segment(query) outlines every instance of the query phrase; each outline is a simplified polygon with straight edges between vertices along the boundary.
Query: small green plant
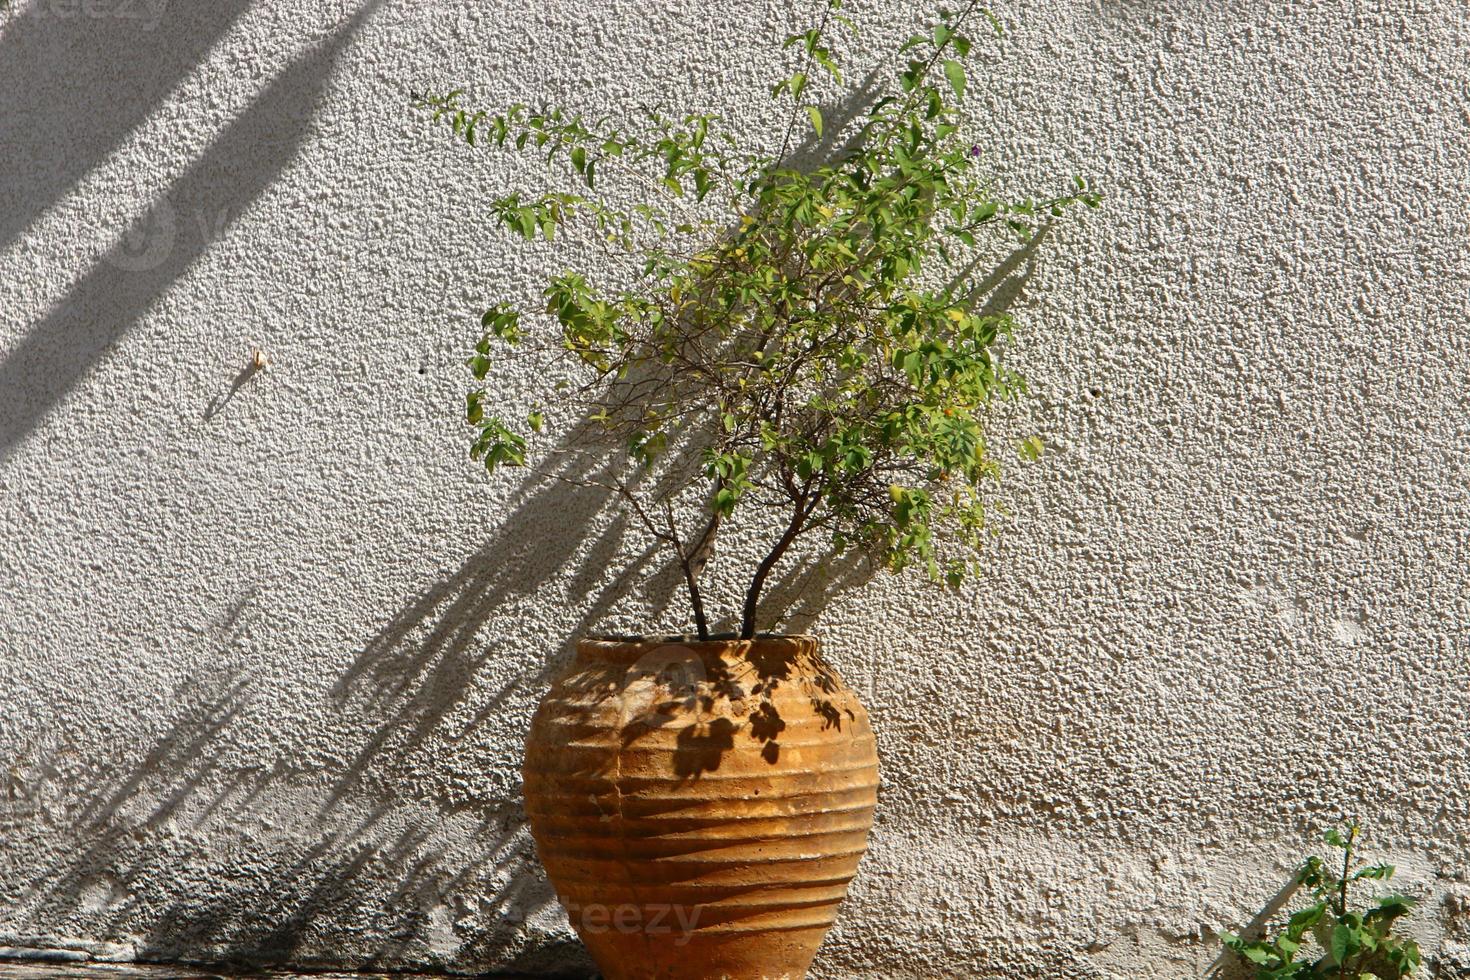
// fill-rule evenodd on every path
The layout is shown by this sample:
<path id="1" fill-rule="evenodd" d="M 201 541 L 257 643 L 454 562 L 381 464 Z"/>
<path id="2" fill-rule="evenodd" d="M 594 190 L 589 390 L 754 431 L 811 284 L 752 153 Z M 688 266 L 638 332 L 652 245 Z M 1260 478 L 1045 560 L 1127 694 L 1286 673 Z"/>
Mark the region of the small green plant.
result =
<path id="1" fill-rule="evenodd" d="M 1251 942 L 1227 933 L 1222 942 L 1256 966 L 1256 980 L 1393 980 L 1414 975 L 1422 960 L 1416 941 L 1393 934 L 1394 924 L 1413 910 L 1415 899 L 1396 894 L 1380 897 L 1360 912 L 1351 906 L 1350 887 L 1365 880 L 1386 881 L 1396 872 L 1392 864 L 1361 865 L 1355 858 L 1360 826 L 1355 822 L 1325 834 L 1325 841 L 1342 852 L 1340 865 L 1335 861 L 1330 865 L 1317 856 L 1309 857 L 1296 876 L 1297 885 L 1310 891 L 1312 903 L 1294 914 L 1274 933 Z"/>
<path id="2" fill-rule="evenodd" d="M 539 311 L 501 302 L 483 314 L 484 333 L 468 363 L 478 383 L 465 403 L 474 457 L 488 467 L 529 467 L 556 479 L 567 475 L 539 462 L 625 451 L 635 478 L 588 477 L 585 467 L 570 481 L 615 493 L 682 568 L 696 628 L 706 638 L 710 628 L 700 580 L 717 536 L 738 515 L 768 536 L 733 623 L 746 638 L 770 623 L 758 604 L 772 570 L 802 536 L 820 532 L 837 551 L 859 548 L 897 570 L 913 565 L 954 586 L 975 570 L 990 490 L 1000 471 L 985 438 L 990 408 L 1025 392 L 1024 378 L 1003 363 L 1001 349 L 1014 324 L 1009 314 L 981 309 L 975 269 L 989 231 L 1031 242 L 1042 223 L 1078 203 L 1096 208 L 1100 196 L 1079 176 L 1062 193 L 1043 200 L 1002 198 L 987 179 L 970 131 L 986 117 L 965 113 L 971 58 L 984 57 L 984 74 L 996 71 L 972 30 L 1001 31 L 998 19 L 972 1 L 939 17 L 899 47 L 895 80 L 845 124 L 826 165 L 799 168 L 791 160 L 801 133 L 817 146 L 835 140 L 817 97 L 845 86 L 836 29 L 855 35 L 859 25 L 828 0 L 821 24 L 785 39 L 790 71 L 770 88 L 773 99 L 789 101 L 778 150 L 743 151 L 714 114 L 641 109 L 628 120 L 593 119 L 563 108 L 514 106 L 496 114 L 464 107 L 459 89 L 415 99 L 465 143 L 539 154 L 563 169 L 561 189 L 499 194 L 482 205 L 498 224 L 523 239 L 557 240 L 583 232 L 632 273 L 596 283 L 589 272 L 572 270 L 549 278 Z M 501 361 L 534 357 L 536 366 L 515 376 L 546 379 L 546 391 L 523 420 L 505 417 L 504 399 L 490 384 Z M 553 425 L 574 444 L 537 449 L 535 436 Z M 1015 444 L 1023 459 L 1041 453 L 1040 439 L 1028 436 Z M 633 192 L 643 202 L 621 207 L 616 195 Z M 532 320 L 544 312 L 556 326 L 547 331 Z"/>

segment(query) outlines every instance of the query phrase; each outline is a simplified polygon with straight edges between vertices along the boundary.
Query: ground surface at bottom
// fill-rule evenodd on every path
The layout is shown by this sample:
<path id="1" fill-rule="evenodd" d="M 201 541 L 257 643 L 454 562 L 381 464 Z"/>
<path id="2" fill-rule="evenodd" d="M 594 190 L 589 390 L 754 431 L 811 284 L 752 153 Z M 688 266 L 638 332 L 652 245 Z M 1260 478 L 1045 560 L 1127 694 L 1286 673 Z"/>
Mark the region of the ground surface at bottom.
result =
<path id="1" fill-rule="evenodd" d="M 323 972 L 299 973 L 272 971 L 233 971 L 225 968 L 101 963 L 63 963 L 16 961 L 0 961 L 0 980 L 443 980 L 443 975 L 369 972 L 365 973 Z M 496 974 L 496 980 L 516 980 L 516 975 Z"/>

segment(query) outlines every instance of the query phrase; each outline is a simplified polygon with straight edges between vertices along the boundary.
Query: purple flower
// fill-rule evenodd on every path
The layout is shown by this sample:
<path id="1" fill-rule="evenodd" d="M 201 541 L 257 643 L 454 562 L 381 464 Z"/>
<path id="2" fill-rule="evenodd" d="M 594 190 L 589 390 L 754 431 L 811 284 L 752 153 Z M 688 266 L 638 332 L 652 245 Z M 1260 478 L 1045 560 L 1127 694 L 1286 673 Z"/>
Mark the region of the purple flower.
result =
<path id="1" fill-rule="evenodd" d="M 980 156 L 981 150 L 980 146 L 977 144 L 971 146 L 970 151 L 970 156 L 976 157 Z"/>

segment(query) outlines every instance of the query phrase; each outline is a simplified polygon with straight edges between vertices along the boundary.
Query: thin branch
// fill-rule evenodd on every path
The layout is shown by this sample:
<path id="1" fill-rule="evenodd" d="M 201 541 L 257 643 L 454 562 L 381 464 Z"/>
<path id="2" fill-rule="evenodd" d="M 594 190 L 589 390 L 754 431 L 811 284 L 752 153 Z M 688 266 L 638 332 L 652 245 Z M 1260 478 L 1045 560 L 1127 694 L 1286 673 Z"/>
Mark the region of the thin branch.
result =
<path id="1" fill-rule="evenodd" d="M 810 480 L 802 489 L 791 520 L 781 537 L 757 568 L 746 594 L 742 615 L 741 638 L 746 639 L 752 638 L 756 631 L 756 618 L 759 599 L 769 573 L 801 533 L 806 522 L 822 499 L 821 492 L 814 492 Z"/>
<path id="2" fill-rule="evenodd" d="M 780 151 L 771 168 L 772 172 L 779 169 L 787 155 L 790 142 L 799 114 L 803 108 L 799 95 L 793 97 L 794 105 L 789 118 Z M 829 0 L 824 5 L 824 13 L 817 30 L 818 41 L 825 34 L 832 10 L 832 4 Z M 813 53 L 808 49 L 803 66 L 803 71 L 809 74 L 813 63 Z"/>
<path id="3" fill-rule="evenodd" d="M 678 536 L 677 526 L 671 503 L 665 498 L 665 514 L 674 549 L 685 578 L 700 640 L 708 640 L 710 635 L 701 593 L 697 581 L 697 573 L 690 556 L 683 547 Z"/>

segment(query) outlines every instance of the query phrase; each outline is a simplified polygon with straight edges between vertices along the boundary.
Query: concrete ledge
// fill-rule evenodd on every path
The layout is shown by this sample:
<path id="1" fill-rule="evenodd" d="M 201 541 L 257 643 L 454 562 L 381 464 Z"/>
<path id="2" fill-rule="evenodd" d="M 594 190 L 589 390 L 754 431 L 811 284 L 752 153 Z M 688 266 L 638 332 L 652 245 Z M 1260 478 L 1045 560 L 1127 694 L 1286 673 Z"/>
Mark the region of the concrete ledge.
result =
<path id="1" fill-rule="evenodd" d="M 444 980 L 447 974 L 365 973 L 303 973 L 268 971 L 250 971 L 238 972 L 223 968 L 87 962 L 70 962 L 36 958 L 20 959 L 0 959 L 0 980 Z M 531 980 L 524 975 L 492 974 L 499 980 Z"/>

